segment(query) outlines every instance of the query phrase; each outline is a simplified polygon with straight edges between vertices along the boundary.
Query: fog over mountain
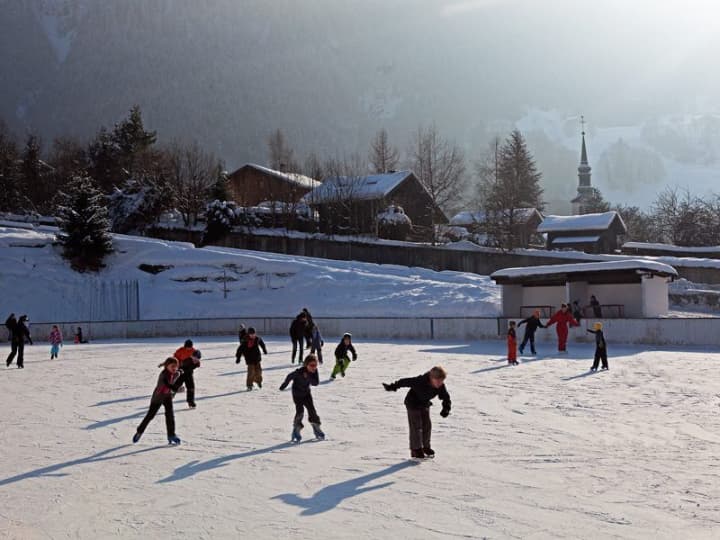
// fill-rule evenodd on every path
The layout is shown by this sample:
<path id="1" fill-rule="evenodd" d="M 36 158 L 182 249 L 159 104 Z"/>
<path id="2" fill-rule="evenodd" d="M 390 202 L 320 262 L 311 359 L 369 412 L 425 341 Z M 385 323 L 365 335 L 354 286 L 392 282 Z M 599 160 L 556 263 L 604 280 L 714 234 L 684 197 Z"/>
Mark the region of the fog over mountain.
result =
<path id="1" fill-rule="evenodd" d="M 438 0 L 0 0 L 0 115 L 18 135 L 35 130 L 46 140 L 63 133 L 88 138 L 102 125 L 113 125 L 135 102 L 141 106 L 148 125 L 159 131 L 161 138 L 195 139 L 225 159 L 229 167 L 266 159 L 266 137 L 271 130 L 282 127 L 300 156 L 309 151 L 330 155 L 365 150 L 378 128 L 387 127 L 395 144 L 404 149 L 412 130 L 434 121 L 446 136 L 456 139 L 473 159 L 493 136 L 518 126 L 525 134 L 544 174 L 548 200 L 565 201 L 574 194 L 579 147 L 579 114 L 588 118 L 588 146 L 595 184 L 613 201 L 646 205 L 665 184 L 677 184 L 697 191 L 720 190 L 720 76 L 717 53 L 720 42 L 720 7 L 708 0 L 569 1 L 497 0 L 442 1 Z"/>

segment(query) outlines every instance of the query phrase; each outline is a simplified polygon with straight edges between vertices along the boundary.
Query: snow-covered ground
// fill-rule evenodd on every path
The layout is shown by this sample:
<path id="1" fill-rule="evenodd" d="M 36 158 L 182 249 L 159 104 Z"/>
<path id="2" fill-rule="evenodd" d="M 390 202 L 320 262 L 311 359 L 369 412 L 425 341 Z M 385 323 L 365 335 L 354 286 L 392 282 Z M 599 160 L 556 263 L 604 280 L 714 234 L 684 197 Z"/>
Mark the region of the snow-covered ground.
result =
<path id="1" fill-rule="evenodd" d="M 28 313 L 33 321 L 114 320 L 121 319 L 128 301 L 120 282 L 138 280 L 141 319 L 160 319 L 292 315 L 304 306 L 323 316 L 493 316 L 499 313 L 500 289 L 486 276 L 455 272 L 436 272 L 428 269 L 307 258 L 226 248 L 195 248 L 191 244 L 120 235 L 114 237 L 115 252 L 107 260 L 107 268 L 96 275 L 80 274 L 72 271 L 60 255 L 60 248 L 52 245 L 54 233 L 46 227 L 24 229 L 0 225 L 0 312 Z M 159 273 L 155 274 L 140 270 L 141 265 L 155 266 Z"/>
<path id="2" fill-rule="evenodd" d="M 355 343 L 360 355 L 345 378 L 326 384 L 330 365 L 321 367 L 322 385 L 312 391 L 329 440 L 288 445 L 293 410 L 290 393 L 276 390 L 290 367 L 288 342 L 282 338 L 269 338 L 262 391 L 244 392 L 244 367 L 234 365 L 234 342 L 195 338 L 205 357 L 197 373 L 198 409 L 186 410 L 181 393 L 175 399 L 180 448 L 166 447 L 162 415 L 154 420 L 139 445 L 128 442 L 145 411 L 158 371 L 155 366 L 180 344 L 173 340 L 97 343 L 63 348 L 59 362 L 47 360 L 47 347 L 28 347 L 26 370 L 0 370 L 3 452 L 0 479 L 0 539 L 97 538 L 217 539 L 222 538 L 550 538 L 717 538 L 720 534 L 720 418 L 716 413 L 719 404 L 715 354 L 700 350 L 644 350 L 610 345 L 610 372 L 587 376 L 591 347 L 573 345 L 569 357 L 544 356 L 511 369 L 504 364 L 502 343 Z M 447 367 L 454 412 L 445 420 L 433 406 L 435 461 L 418 464 L 408 461 L 406 421 L 402 393 L 386 393 L 380 382 L 422 372 L 438 362 Z M 335 338 L 328 337 L 328 356 Z"/>

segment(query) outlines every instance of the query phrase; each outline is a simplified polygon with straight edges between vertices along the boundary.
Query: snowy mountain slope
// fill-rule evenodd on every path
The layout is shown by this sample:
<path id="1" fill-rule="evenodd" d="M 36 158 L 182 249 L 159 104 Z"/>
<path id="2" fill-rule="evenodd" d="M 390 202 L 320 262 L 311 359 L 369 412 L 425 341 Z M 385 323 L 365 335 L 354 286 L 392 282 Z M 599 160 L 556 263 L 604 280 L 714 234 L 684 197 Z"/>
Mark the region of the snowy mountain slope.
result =
<path id="1" fill-rule="evenodd" d="M 73 273 L 59 255 L 59 248 L 52 245 L 53 233 L 46 228 L 24 229 L 0 226 L 0 312 L 27 312 L 34 321 L 82 320 L 89 318 L 112 320 L 125 300 L 122 292 L 108 286 L 137 279 L 139 286 L 141 319 L 253 316 L 289 316 L 306 306 L 319 316 L 389 316 L 496 315 L 499 309 L 499 289 L 487 277 L 454 272 L 437 272 L 416 268 L 323 260 L 221 248 L 196 249 L 189 244 L 115 235 L 115 252 L 107 260 L 107 268 L 95 276 Z M 154 265 L 155 274 L 140 270 L 139 265 Z"/>

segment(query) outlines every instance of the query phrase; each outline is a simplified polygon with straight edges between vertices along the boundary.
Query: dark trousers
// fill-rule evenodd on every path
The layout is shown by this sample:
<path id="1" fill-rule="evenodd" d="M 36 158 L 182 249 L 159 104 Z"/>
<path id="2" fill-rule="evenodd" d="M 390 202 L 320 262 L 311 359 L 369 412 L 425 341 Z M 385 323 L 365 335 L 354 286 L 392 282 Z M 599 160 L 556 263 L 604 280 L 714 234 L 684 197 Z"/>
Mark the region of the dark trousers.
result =
<path id="1" fill-rule="evenodd" d="M 17 364 L 20 368 L 24 366 L 24 348 L 25 344 L 24 342 L 18 343 L 13 342 L 11 345 L 11 352 L 8 357 L 6 361 L 6 365 L 9 366 L 17 354 Z"/>
<path id="2" fill-rule="evenodd" d="M 299 349 L 298 363 L 303 363 L 303 354 L 305 342 L 304 338 L 293 338 L 292 360 L 294 363 L 295 356 Z"/>
<path id="3" fill-rule="evenodd" d="M 296 408 L 296 412 L 293 423 L 294 428 L 302 428 L 303 426 L 302 420 L 304 415 L 304 409 L 307 409 L 308 415 L 308 419 L 311 424 L 316 424 L 320 425 L 321 423 L 320 419 L 316 411 L 313 401 L 312 396 L 308 396 L 301 398 L 292 397 Z"/>
<path id="4" fill-rule="evenodd" d="M 172 394 L 168 394 L 161 397 L 151 399 L 150 407 L 145 417 L 137 429 L 137 432 L 142 434 L 145 430 L 150 422 L 155 417 L 161 406 L 163 406 L 165 411 L 165 418 L 167 433 L 168 437 L 175 437 L 175 425 Z"/>
<path id="5" fill-rule="evenodd" d="M 431 438 L 431 432 L 432 426 L 429 413 L 429 408 L 425 407 L 420 409 L 416 409 L 407 407 L 409 430 L 410 450 L 416 450 L 426 448 L 430 448 Z"/>
<path id="6" fill-rule="evenodd" d="M 608 363 L 607 350 L 604 348 L 598 348 L 596 347 L 592 369 L 596 370 L 598 367 L 600 361 L 602 360 L 602 368 L 608 368 Z"/>
<path id="7" fill-rule="evenodd" d="M 535 333 L 525 332 L 524 336 L 519 348 L 521 353 L 522 353 L 529 340 L 532 354 L 536 354 L 535 343 Z"/>
<path id="8" fill-rule="evenodd" d="M 195 404 L 195 385 L 194 380 L 193 371 L 185 371 L 184 374 L 184 382 L 186 389 L 186 394 L 187 402 L 190 406 Z"/>

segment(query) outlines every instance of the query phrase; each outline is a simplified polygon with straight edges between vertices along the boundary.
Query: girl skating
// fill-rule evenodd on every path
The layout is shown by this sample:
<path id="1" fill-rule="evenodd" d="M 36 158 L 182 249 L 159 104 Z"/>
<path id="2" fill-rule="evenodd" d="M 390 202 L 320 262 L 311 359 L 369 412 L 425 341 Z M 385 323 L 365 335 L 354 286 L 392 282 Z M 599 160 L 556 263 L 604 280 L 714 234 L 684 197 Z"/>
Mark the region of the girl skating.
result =
<path id="1" fill-rule="evenodd" d="M 447 376 L 446 370 L 439 366 L 435 366 L 428 372 L 417 377 L 401 379 L 391 384 L 382 383 L 386 391 L 396 391 L 400 388 L 406 387 L 410 388 L 404 400 L 408 416 L 411 457 L 415 459 L 433 458 L 435 454 L 431 447 L 431 432 L 432 426 L 429 413 L 432 398 L 439 397 L 442 401 L 443 406 L 440 414 L 444 419 L 450 414 L 451 406 L 451 400 L 444 383 Z"/>
<path id="2" fill-rule="evenodd" d="M 603 327 L 602 323 L 596 322 L 593 326 L 593 330 L 587 329 L 588 332 L 595 335 L 596 347 L 594 355 L 594 361 L 590 371 L 596 372 L 599 364 L 602 359 L 602 369 L 607 370 L 609 369 L 606 343 L 602 329 Z"/>
<path id="3" fill-rule="evenodd" d="M 324 345 L 324 341 L 321 335 L 319 328 L 316 323 L 312 322 L 311 325 L 311 333 L 312 337 L 310 354 L 314 354 L 318 357 L 319 364 L 323 364 L 322 349 Z"/>
<path id="4" fill-rule="evenodd" d="M 567 304 L 563 303 L 560 310 L 554 314 L 548 322 L 546 326 L 548 328 L 554 324 L 556 324 L 556 331 L 558 339 L 558 351 L 561 353 L 567 353 L 567 342 L 569 330 L 569 326 L 579 326 L 579 324 L 574 318 L 570 312 Z"/>
<path id="5" fill-rule="evenodd" d="M 289 374 L 283 383 L 280 387 L 281 391 L 286 389 L 292 381 L 292 396 L 296 409 L 296 413 L 293 422 L 293 429 L 291 437 L 293 442 L 299 442 L 302 440 L 301 431 L 304 427 L 302 421 L 304 414 L 304 410 L 307 409 L 309 422 L 311 423 L 316 438 L 322 440 L 326 437 L 320 428 L 321 422 L 314 405 L 311 393 L 311 386 L 317 386 L 319 383 L 319 377 L 317 372 L 318 362 L 316 355 L 310 354 L 305 358 L 303 367 L 297 369 Z"/>
<path id="6" fill-rule="evenodd" d="M 63 341 L 61 332 L 57 325 L 53 325 L 51 332 L 49 336 L 49 341 L 51 345 L 51 354 L 50 359 L 57 359 L 59 355 L 60 348 L 62 345 Z"/>
<path id="7" fill-rule="evenodd" d="M 165 359 L 165 362 L 159 365 L 162 369 L 158 379 L 156 387 L 152 395 L 149 410 L 145 417 L 137 429 L 136 433 L 133 437 L 133 443 L 137 443 L 141 437 L 151 420 L 155 417 L 161 406 L 164 407 L 168 443 L 172 445 L 179 445 L 182 441 L 176 436 L 175 429 L 175 423 L 173 407 L 173 396 L 183 383 L 183 378 L 178 368 L 178 360 L 173 357 Z"/>
<path id="8" fill-rule="evenodd" d="M 352 361 L 357 361 L 357 354 L 352 342 L 352 335 L 349 333 L 345 333 L 335 351 L 335 358 L 336 362 L 331 375 L 331 379 L 335 379 L 338 373 L 343 377 L 345 377 L 345 373 L 350 363 L 349 353 L 352 353 Z"/>
<path id="9" fill-rule="evenodd" d="M 509 325 L 507 340 L 508 352 L 508 365 L 518 365 L 517 356 L 517 341 L 515 325 L 516 323 L 510 320 Z"/>

